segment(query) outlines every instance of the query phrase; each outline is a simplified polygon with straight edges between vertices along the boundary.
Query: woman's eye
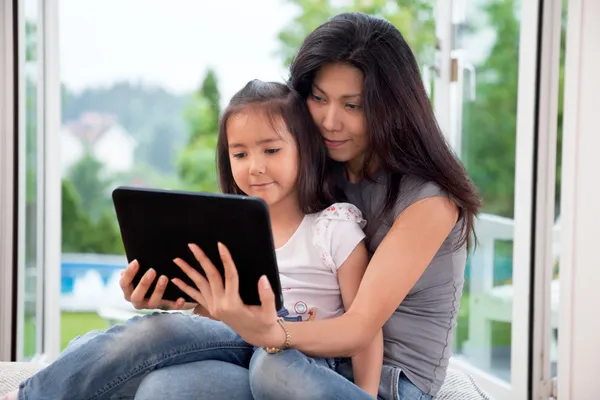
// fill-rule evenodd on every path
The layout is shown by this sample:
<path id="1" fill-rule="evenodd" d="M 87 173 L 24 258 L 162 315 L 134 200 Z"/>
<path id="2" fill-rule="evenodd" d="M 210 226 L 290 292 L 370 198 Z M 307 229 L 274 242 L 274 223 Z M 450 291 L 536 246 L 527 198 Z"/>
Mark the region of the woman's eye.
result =
<path id="1" fill-rule="evenodd" d="M 346 107 L 352 110 L 359 109 L 361 106 L 357 104 L 352 103 L 348 103 L 347 102 Z"/>
<path id="2" fill-rule="evenodd" d="M 311 94 L 312 98 L 316 101 L 322 101 L 323 99 L 324 98 L 320 96 L 315 94 Z"/>
<path id="3" fill-rule="evenodd" d="M 281 150 L 279 149 L 269 149 L 265 150 L 265 153 L 270 154 L 275 154 L 279 152 Z"/>

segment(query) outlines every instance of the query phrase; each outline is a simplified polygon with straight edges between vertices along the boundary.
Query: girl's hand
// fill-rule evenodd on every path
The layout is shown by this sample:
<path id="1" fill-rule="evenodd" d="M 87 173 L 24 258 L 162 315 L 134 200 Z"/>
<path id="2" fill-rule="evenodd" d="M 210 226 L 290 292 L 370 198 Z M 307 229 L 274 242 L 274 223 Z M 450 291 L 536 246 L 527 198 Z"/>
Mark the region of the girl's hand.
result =
<path id="1" fill-rule="evenodd" d="M 131 303 L 137 309 L 158 309 L 173 310 L 192 309 L 197 305 L 193 303 L 185 303 L 184 299 L 180 298 L 175 302 L 162 299 L 169 279 L 165 276 L 161 276 L 158 281 L 154 291 L 149 299 L 145 298 L 151 284 L 156 278 L 156 273 L 153 269 L 149 269 L 144 275 L 140 281 L 137 287 L 133 287 L 133 280 L 139 269 L 139 264 L 136 259 L 128 265 L 126 269 L 121 272 L 120 285 L 125 299 Z"/>
<path id="2" fill-rule="evenodd" d="M 181 259 L 177 258 L 173 261 L 189 276 L 196 286 L 195 288 L 176 278 L 171 281 L 208 311 L 212 317 L 222 321 L 232 328 L 247 342 L 256 346 L 281 347 L 285 341 L 285 333 L 277 322 L 277 313 L 275 305 L 275 296 L 266 275 L 260 278 L 258 285 L 261 306 L 249 306 L 244 304 L 239 294 L 239 279 L 236 267 L 228 250 L 223 244 L 218 243 L 219 253 L 224 266 L 225 278 L 225 286 L 219 272 L 201 249 L 195 243 L 188 246 L 206 274 L 206 278 Z"/>

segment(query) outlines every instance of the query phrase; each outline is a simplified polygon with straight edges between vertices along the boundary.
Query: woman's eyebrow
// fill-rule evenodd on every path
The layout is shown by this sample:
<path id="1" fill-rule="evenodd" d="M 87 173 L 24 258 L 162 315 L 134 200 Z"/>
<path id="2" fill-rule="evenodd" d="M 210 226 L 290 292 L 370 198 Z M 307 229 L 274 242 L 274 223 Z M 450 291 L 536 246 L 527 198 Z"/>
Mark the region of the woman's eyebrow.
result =
<path id="1" fill-rule="evenodd" d="M 345 94 L 341 96 L 341 98 L 348 99 L 348 98 L 352 98 L 361 97 L 362 95 L 362 93 L 355 93 L 351 94 Z M 313 83 L 314 88 L 315 88 L 320 92 L 327 96 L 327 93 L 321 88 L 317 85 L 318 84 Z"/>

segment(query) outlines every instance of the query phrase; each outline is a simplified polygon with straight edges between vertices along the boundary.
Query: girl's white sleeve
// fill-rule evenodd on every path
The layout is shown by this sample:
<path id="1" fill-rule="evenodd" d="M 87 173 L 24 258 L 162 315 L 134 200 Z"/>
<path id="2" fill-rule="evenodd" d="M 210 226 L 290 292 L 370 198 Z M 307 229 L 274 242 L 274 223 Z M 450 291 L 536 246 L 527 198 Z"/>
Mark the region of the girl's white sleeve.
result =
<path id="1" fill-rule="evenodd" d="M 313 223 L 313 243 L 317 248 L 324 264 L 335 272 L 340 268 L 359 243 L 366 237 L 362 229 L 366 223 L 359 209 L 354 205 L 347 203 L 335 203 L 320 213 Z"/>

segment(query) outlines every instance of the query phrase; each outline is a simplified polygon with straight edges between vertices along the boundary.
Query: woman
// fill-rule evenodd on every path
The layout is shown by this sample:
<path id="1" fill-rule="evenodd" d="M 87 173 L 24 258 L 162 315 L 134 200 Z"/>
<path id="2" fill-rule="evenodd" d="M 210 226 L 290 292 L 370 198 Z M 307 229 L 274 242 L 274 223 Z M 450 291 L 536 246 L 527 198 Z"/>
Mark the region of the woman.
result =
<path id="1" fill-rule="evenodd" d="M 368 222 L 366 230 L 372 257 L 354 302 L 344 315 L 330 320 L 285 324 L 285 330 L 276 322 L 273 295 L 269 288 L 261 288 L 264 306 L 254 314 L 236 298 L 226 298 L 221 287 L 212 294 L 212 302 L 202 304 L 197 310 L 227 323 L 248 342 L 257 346 L 282 347 L 289 334 L 291 348 L 319 357 L 350 357 L 366 345 L 382 326 L 385 340 L 384 364 L 379 396 L 383 398 L 426 399 L 436 395 L 445 377 L 462 289 L 468 239 L 473 232 L 473 222 L 481 202 L 464 169 L 447 144 L 437 124 L 421 80 L 415 57 L 399 32 L 387 21 L 359 13 L 349 13 L 336 16 L 319 27 L 307 37 L 292 65 L 290 84 L 305 97 L 332 160 L 331 182 L 342 189 L 348 201 L 360 207 Z M 250 389 L 256 399 L 290 397 L 286 388 L 299 385 L 290 374 L 250 376 L 248 388 L 247 371 L 224 362 L 205 361 L 161 369 L 151 373 L 143 380 L 135 398 L 151 398 L 159 389 L 172 393 L 183 390 L 196 394 L 209 393 L 216 398 L 251 398 Z M 126 297 L 139 308 L 156 307 L 163 292 L 155 292 L 149 304 L 143 300 L 153 276 L 134 289 L 130 283 L 135 271 L 127 271 L 121 281 Z M 326 388 L 318 387 L 321 398 L 335 398 L 342 387 L 347 394 L 349 380 L 332 378 Z M 275 373 L 282 353 L 262 359 L 264 371 Z M 311 383 L 303 383 L 303 398 L 311 398 Z M 349 378 L 347 363 L 342 363 L 337 371 Z M 215 376 L 215 380 L 180 378 L 184 376 Z M 336 335 L 324 335 L 330 331 L 340 332 Z"/>

